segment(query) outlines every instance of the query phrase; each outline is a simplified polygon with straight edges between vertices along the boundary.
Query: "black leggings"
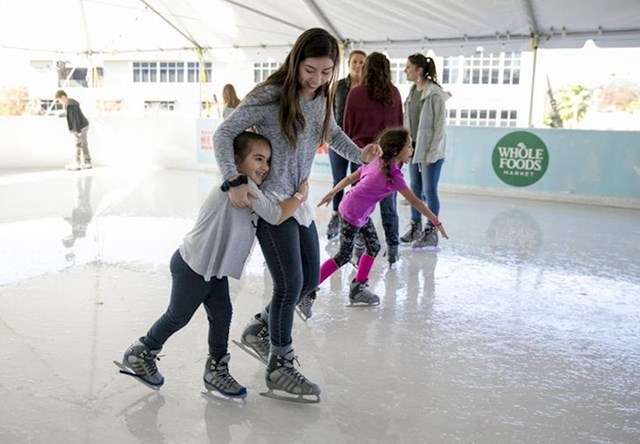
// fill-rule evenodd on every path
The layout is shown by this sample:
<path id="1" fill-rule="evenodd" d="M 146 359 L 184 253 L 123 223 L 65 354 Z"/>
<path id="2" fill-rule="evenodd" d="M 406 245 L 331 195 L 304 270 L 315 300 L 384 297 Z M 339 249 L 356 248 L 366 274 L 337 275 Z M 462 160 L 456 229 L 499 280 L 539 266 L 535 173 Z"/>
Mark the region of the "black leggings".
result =
<path id="1" fill-rule="evenodd" d="M 349 262 L 351 257 L 356 236 L 360 232 L 365 242 L 367 256 L 376 257 L 381 248 L 375 227 L 370 217 L 363 227 L 359 228 L 352 225 L 344 220 L 342 221 L 340 235 L 340 248 L 338 252 L 333 258 L 334 262 L 340 267 Z"/>

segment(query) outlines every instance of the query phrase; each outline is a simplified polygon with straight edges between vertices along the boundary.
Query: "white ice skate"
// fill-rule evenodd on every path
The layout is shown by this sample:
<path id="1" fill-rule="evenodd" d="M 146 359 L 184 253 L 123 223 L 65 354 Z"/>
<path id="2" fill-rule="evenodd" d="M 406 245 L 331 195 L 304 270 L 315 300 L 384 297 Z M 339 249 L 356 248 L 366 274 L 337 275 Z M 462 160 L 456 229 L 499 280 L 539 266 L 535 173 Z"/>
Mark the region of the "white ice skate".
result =
<path id="1" fill-rule="evenodd" d="M 259 394 L 263 396 L 274 399 L 292 402 L 312 404 L 320 402 L 320 387 L 307 379 L 299 372 L 294 367 L 293 361 L 298 362 L 293 350 L 291 350 L 283 356 L 275 355 L 270 355 L 266 373 L 266 382 L 268 391 Z"/>

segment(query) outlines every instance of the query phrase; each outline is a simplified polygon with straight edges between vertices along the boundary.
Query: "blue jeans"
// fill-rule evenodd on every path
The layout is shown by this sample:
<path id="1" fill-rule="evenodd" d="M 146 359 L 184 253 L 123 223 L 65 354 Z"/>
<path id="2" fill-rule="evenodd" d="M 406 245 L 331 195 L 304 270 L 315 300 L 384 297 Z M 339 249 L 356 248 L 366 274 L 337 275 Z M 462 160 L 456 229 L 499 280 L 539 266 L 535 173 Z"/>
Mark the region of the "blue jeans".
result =
<path id="1" fill-rule="evenodd" d="M 430 210 L 436 215 L 439 215 L 440 205 L 438 190 L 438 186 L 441 170 L 445 159 L 441 159 L 431 164 L 421 163 L 416 164 L 412 162 L 409 166 L 410 178 L 410 186 L 411 190 L 420 200 L 425 201 Z M 422 214 L 412 206 L 411 211 L 411 221 L 420 223 Z M 429 226 L 432 223 L 428 222 Z"/>
<path id="2" fill-rule="evenodd" d="M 271 301 L 266 310 L 269 315 L 268 322 L 273 353 L 277 354 L 283 354 L 291 347 L 292 341 L 291 334 L 294 316 L 295 307 L 301 297 L 316 289 L 319 283 L 320 265 L 319 242 L 315 221 L 308 227 L 301 226 L 294 218 L 290 218 L 280 225 L 272 225 L 260 219 L 258 223 L 256 234 L 273 281 L 273 293 Z"/>
<path id="3" fill-rule="evenodd" d="M 194 272 L 185 262 L 177 250 L 171 258 L 170 267 L 172 278 L 172 285 L 170 301 L 167 310 L 153 325 L 142 340 L 151 349 L 160 349 L 170 336 L 188 324 L 198 307 L 204 305 L 209 323 L 208 343 L 209 347 L 209 354 L 218 360 L 227 353 L 229 330 L 232 317 L 232 306 L 229 294 L 228 281 L 226 277 L 219 279 L 214 277 L 208 282 L 200 275 Z"/>
<path id="4" fill-rule="evenodd" d="M 329 157 L 333 180 L 333 186 L 334 186 L 348 175 L 349 164 L 351 164 L 350 169 L 351 173 L 355 172 L 359 166 L 358 164 L 352 163 L 337 153 L 333 149 L 329 149 Z M 333 207 L 333 211 L 338 211 L 338 208 L 343 196 L 344 192 L 341 191 L 335 195 L 334 195 L 332 203 Z"/>

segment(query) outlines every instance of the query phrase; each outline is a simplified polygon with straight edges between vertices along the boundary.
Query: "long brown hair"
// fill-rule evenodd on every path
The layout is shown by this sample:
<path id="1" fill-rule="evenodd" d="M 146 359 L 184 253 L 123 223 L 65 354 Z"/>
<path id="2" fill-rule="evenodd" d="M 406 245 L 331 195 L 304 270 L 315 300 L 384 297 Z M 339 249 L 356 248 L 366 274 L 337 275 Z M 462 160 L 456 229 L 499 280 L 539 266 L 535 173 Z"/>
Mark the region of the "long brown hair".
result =
<path id="1" fill-rule="evenodd" d="M 391 164 L 394 158 L 401 153 L 404 148 L 410 141 L 410 135 L 408 130 L 403 127 L 397 127 L 384 130 L 378 137 L 378 144 L 381 146 L 383 153 L 381 157 L 381 168 L 385 173 L 388 183 L 393 183 L 393 178 L 391 174 Z"/>
<path id="2" fill-rule="evenodd" d="M 225 84 L 223 88 L 223 99 L 226 105 L 231 108 L 235 108 L 239 105 L 241 101 L 237 96 L 234 86 L 231 84 Z"/>
<path id="3" fill-rule="evenodd" d="M 384 105 L 388 105 L 393 104 L 393 98 L 392 91 L 393 85 L 391 81 L 390 63 L 386 56 L 378 52 L 374 52 L 365 58 L 363 69 L 363 84 L 368 86 L 368 90 L 369 98 Z"/>
<path id="4" fill-rule="evenodd" d="M 328 139 L 330 124 L 332 117 L 332 104 L 331 84 L 335 81 L 336 70 L 339 60 L 339 47 L 336 39 L 325 30 L 320 28 L 312 28 L 302 33 L 298 38 L 281 66 L 265 80 L 264 85 L 277 85 L 283 87 L 279 99 L 280 106 L 279 113 L 280 126 L 284 135 L 294 149 L 296 148 L 298 134 L 304 130 L 306 124 L 304 116 L 299 106 L 299 93 L 302 87 L 298 81 L 298 73 L 300 65 L 306 58 L 313 58 L 328 57 L 333 60 L 334 68 L 330 80 L 316 91 L 316 96 L 323 95 L 326 99 L 326 111 L 319 142 L 322 143 Z"/>

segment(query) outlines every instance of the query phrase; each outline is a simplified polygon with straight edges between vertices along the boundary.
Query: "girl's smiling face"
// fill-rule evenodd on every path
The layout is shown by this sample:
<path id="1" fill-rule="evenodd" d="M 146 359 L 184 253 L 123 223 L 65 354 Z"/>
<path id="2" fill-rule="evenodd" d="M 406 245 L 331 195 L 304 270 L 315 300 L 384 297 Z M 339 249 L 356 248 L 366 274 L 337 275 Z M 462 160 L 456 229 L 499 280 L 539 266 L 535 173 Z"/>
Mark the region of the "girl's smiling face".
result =
<path id="1" fill-rule="evenodd" d="M 249 177 L 259 186 L 267 176 L 270 170 L 271 150 L 269 144 L 263 141 L 254 141 L 256 140 L 250 142 L 250 150 L 246 157 L 241 161 L 236 161 L 236 166 L 239 172 Z"/>
<path id="2" fill-rule="evenodd" d="M 301 86 L 301 94 L 306 100 L 310 100 L 314 98 L 316 90 L 330 81 L 333 74 L 334 66 L 333 60 L 329 57 L 322 57 L 316 58 L 310 57 L 305 59 L 300 63 L 298 73 L 298 81 Z"/>

